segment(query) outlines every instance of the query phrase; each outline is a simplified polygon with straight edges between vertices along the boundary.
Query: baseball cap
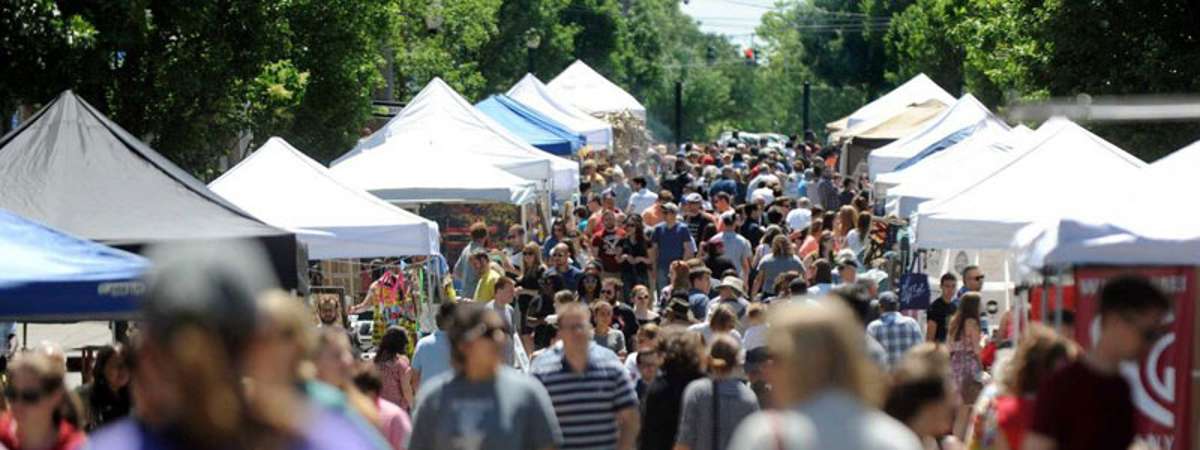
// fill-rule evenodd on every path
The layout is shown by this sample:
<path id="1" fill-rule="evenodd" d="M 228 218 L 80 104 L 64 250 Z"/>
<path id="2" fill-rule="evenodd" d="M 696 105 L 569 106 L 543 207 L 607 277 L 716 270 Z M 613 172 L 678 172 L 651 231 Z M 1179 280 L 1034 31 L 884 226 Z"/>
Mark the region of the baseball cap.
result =
<path id="1" fill-rule="evenodd" d="M 702 196 L 698 193 L 693 192 L 685 195 L 683 199 L 685 203 L 693 203 L 702 202 L 703 200 Z"/>
<path id="2" fill-rule="evenodd" d="M 894 306 L 898 305 L 899 301 L 898 296 L 894 292 L 888 291 L 884 291 L 879 294 L 879 302 L 880 306 Z"/>

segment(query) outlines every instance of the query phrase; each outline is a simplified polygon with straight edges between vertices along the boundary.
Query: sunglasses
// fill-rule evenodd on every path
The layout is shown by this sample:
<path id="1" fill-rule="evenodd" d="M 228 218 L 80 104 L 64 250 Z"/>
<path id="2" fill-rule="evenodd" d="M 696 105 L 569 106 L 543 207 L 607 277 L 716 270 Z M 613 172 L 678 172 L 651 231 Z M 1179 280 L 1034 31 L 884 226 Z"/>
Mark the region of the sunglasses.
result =
<path id="1" fill-rule="evenodd" d="M 528 256 L 536 256 L 537 253 L 535 252 L 523 252 L 523 255 Z"/>
<path id="2" fill-rule="evenodd" d="M 42 390 L 34 389 L 20 390 L 20 391 L 10 386 L 3 389 L 3 394 L 6 399 L 11 402 L 18 403 L 16 402 L 31 404 L 39 402 L 47 393 Z"/>
<path id="3" fill-rule="evenodd" d="M 981 275 L 971 278 L 975 281 L 980 281 L 984 280 L 985 276 L 984 275 Z"/>
<path id="4" fill-rule="evenodd" d="M 601 291 L 602 294 L 610 295 L 615 293 L 615 291 L 610 289 L 606 289 Z"/>

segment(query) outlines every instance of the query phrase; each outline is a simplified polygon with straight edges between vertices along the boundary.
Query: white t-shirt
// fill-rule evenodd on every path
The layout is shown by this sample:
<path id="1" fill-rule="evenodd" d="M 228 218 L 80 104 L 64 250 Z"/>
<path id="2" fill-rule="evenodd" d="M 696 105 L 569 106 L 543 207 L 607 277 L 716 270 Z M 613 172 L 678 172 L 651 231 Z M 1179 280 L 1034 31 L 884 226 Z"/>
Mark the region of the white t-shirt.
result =
<path id="1" fill-rule="evenodd" d="M 788 212 L 786 219 L 788 226 L 791 231 L 796 231 L 808 228 L 811 224 L 812 218 L 812 214 L 811 210 L 803 208 L 795 208 Z"/>
<path id="2" fill-rule="evenodd" d="M 746 329 L 742 342 L 743 349 L 748 352 L 757 348 L 766 347 L 767 343 L 767 335 L 768 327 L 766 323 L 758 325 L 752 326 Z"/>
<path id="3" fill-rule="evenodd" d="M 641 214 L 647 209 L 654 205 L 658 198 L 657 194 L 646 189 L 643 189 L 632 193 L 629 199 L 628 209 L 635 214 Z"/>
<path id="4" fill-rule="evenodd" d="M 703 323 L 695 324 L 688 327 L 688 331 L 694 331 L 700 333 L 704 338 L 706 344 L 712 342 L 713 335 L 713 331 L 708 323 Z M 732 337 L 740 342 L 742 338 L 741 334 L 735 329 L 728 332 Z"/>

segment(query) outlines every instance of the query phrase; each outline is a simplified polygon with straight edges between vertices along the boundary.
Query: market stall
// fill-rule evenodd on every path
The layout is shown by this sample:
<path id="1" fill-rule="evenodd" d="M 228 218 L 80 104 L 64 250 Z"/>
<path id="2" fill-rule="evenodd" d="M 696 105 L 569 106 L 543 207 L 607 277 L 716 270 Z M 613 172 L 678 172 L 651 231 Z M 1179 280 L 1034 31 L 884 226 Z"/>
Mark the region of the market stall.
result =
<path id="1" fill-rule="evenodd" d="M 489 97 L 474 106 L 530 145 L 552 154 L 566 156 L 574 154 L 585 142 L 585 138 L 580 134 L 569 131 L 566 127 L 502 94 L 498 94 Z"/>
<path id="2" fill-rule="evenodd" d="M 470 160 L 505 171 L 538 184 L 537 188 L 566 198 L 577 190 L 579 179 L 578 163 L 546 153 L 524 142 L 470 104 L 440 78 L 434 78 L 395 116 L 383 127 L 361 141 L 351 150 L 331 163 L 334 173 L 342 176 L 339 167 L 355 160 L 378 158 L 373 163 L 384 160 L 397 162 L 409 167 L 387 166 L 376 169 L 435 172 L 422 177 L 439 176 L 444 184 L 454 184 L 453 180 L 467 175 L 457 170 L 459 162 Z M 450 165 L 427 165 L 436 161 L 445 162 Z M 436 153 L 432 157 L 420 153 Z"/>
<path id="3" fill-rule="evenodd" d="M 604 121 L 588 114 L 552 92 L 548 87 L 532 74 L 526 74 L 521 80 L 507 91 L 506 95 L 526 106 L 565 126 L 571 131 L 585 136 L 587 145 L 593 149 L 602 150 L 611 148 L 613 144 L 613 127 Z"/>
<path id="4" fill-rule="evenodd" d="M 276 276 L 285 288 L 303 291 L 306 278 L 302 274 L 306 257 L 294 234 L 261 222 L 208 189 L 205 185 L 114 123 L 71 91 L 65 91 L 17 129 L 0 139 L 0 207 L 24 217 L 76 236 L 135 252 L 153 243 L 179 241 L 213 241 L 243 239 L 258 241 L 267 251 Z"/>
<path id="5" fill-rule="evenodd" d="M 357 258 L 438 254 L 439 236 L 437 224 L 385 202 L 365 191 L 335 179 L 324 166 L 308 157 L 280 138 L 272 137 L 243 161 L 209 184 L 213 191 L 266 223 L 295 232 L 299 240 L 307 245 L 310 259 Z"/>
<path id="6" fill-rule="evenodd" d="M 911 160 L 918 161 L 922 158 L 963 140 L 974 133 L 991 128 L 1006 131 L 1010 128 L 995 116 L 971 94 L 966 94 L 947 109 L 937 118 L 927 123 L 921 130 L 872 151 L 868 157 L 869 172 L 873 180 L 880 175 L 895 170 Z"/>
<path id="7" fill-rule="evenodd" d="M 138 308 L 137 299 L 146 288 L 140 279 L 149 266 L 149 262 L 140 256 L 69 235 L 4 210 L 0 210 L 0 259 L 0 320 L 28 322 L 129 319 L 136 315 Z"/>

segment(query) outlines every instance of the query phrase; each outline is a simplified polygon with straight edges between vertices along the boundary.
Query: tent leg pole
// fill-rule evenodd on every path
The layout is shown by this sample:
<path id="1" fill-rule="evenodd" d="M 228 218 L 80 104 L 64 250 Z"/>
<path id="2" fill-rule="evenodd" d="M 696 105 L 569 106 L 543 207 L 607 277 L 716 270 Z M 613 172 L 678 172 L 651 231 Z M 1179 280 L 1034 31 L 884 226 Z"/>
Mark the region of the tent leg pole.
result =
<path id="1" fill-rule="evenodd" d="M 528 211 L 527 204 L 519 205 L 520 211 L 520 218 L 522 230 L 524 230 L 523 244 L 529 242 L 528 215 Z"/>
<path id="2" fill-rule="evenodd" d="M 1054 318 L 1055 329 L 1056 333 L 1062 334 L 1064 300 L 1063 295 L 1063 280 L 1062 275 L 1065 271 L 1065 268 L 1060 268 L 1056 270 L 1056 292 Z"/>
<path id="3" fill-rule="evenodd" d="M 22 350 L 28 350 L 28 323 L 23 321 L 22 326 L 22 339 L 21 346 Z"/>
<path id="4" fill-rule="evenodd" d="M 1048 294 L 1050 286 L 1050 278 L 1051 268 L 1044 268 L 1042 274 L 1042 288 L 1040 310 L 1040 317 L 1044 324 L 1047 321 L 1049 312 L 1048 309 Z"/>

